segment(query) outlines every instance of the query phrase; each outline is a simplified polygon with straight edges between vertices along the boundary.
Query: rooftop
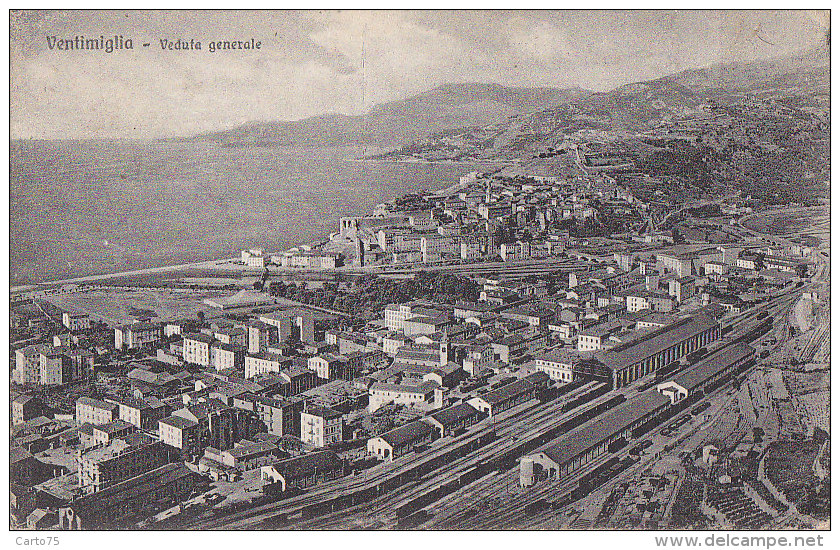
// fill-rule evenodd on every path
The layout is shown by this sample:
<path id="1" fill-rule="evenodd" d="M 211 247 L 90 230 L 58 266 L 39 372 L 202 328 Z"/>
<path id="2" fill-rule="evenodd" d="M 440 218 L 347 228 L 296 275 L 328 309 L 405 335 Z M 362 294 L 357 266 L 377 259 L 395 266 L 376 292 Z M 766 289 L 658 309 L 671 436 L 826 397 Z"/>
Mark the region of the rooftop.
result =
<path id="1" fill-rule="evenodd" d="M 670 404 L 670 399 L 658 393 L 655 388 L 651 388 L 625 403 L 605 413 L 591 422 L 578 427 L 550 444 L 541 451 L 559 465 L 565 464 L 612 435 L 625 429 L 654 411 L 666 407 Z"/>
<path id="2" fill-rule="evenodd" d="M 211 336 L 206 334 L 196 333 L 186 334 L 182 336 L 185 341 L 188 340 L 201 342 L 207 344 L 211 344 L 216 340 Z"/>
<path id="3" fill-rule="evenodd" d="M 185 429 L 193 427 L 198 425 L 197 423 L 191 420 L 177 416 L 170 416 L 161 420 L 158 422 L 180 429 Z"/>
<path id="4" fill-rule="evenodd" d="M 288 480 L 311 475 L 319 471 L 328 471 L 341 468 L 343 464 L 340 458 L 333 451 L 317 451 L 274 463 L 272 467 Z"/>
<path id="5" fill-rule="evenodd" d="M 425 437 L 434 430 L 427 423 L 418 420 L 407 424 L 377 436 L 393 447 L 400 447 Z"/>
<path id="6" fill-rule="evenodd" d="M 315 405 L 309 405 L 303 412 L 310 415 L 320 417 L 326 419 L 332 419 L 342 417 L 343 413 L 329 408 Z"/>
<path id="7" fill-rule="evenodd" d="M 92 519 L 109 516 L 103 509 L 111 509 L 121 502 L 128 501 L 142 496 L 149 492 L 152 488 L 166 485 L 182 478 L 189 477 L 193 475 L 182 463 L 166 465 L 141 475 L 111 486 L 92 494 L 83 496 L 67 505 L 75 510 L 78 516 Z"/>
<path id="8" fill-rule="evenodd" d="M 532 383 L 524 379 L 513 382 L 479 396 L 484 401 L 491 405 L 504 402 L 532 390 L 534 386 Z"/>
<path id="9" fill-rule="evenodd" d="M 691 368 L 673 379 L 673 382 L 690 391 L 727 368 L 734 363 L 755 353 L 755 349 L 744 343 L 740 342 L 714 353 L 700 361 Z"/>
<path id="10" fill-rule="evenodd" d="M 701 314 L 696 316 L 683 319 L 661 328 L 654 330 L 628 342 L 623 343 L 600 355 L 599 359 L 606 366 L 614 370 L 619 370 L 642 361 L 655 354 L 689 338 L 718 326 L 717 322 L 705 315 Z"/>
<path id="11" fill-rule="evenodd" d="M 536 355 L 534 359 L 563 364 L 576 364 L 581 358 L 579 354 L 563 348 L 559 348 L 546 353 Z"/>
<path id="12" fill-rule="evenodd" d="M 444 426 L 449 426 L 465 418 L 468 418 L 478 413 L 477 409 L 468 403 L 461 403 L 451 407 L 441 410 L 430 415 L 429 416 L 440 423 Z"/>
<path id="13" fill-rule="evenodd" d="M 118 409 L 118 405 L 114 403 L 111 403 L 88 397 L 79 397 L 76 402 L 77 406 L 80 405 L 88 406 L 113 411 Z"/>

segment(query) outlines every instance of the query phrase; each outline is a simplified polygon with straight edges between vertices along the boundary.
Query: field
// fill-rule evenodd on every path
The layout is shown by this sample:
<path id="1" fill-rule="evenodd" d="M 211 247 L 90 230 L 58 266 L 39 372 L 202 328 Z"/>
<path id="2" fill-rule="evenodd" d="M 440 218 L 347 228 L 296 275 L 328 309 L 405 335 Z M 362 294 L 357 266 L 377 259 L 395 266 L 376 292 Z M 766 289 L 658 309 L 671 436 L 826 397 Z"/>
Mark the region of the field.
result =
<path id="1" fill-rule="evenodd" d="M 823 235 L 827 236 L 830 222 L 828 208 L 812 208 L 814 209 L 789 211 L 759 215 L 751 217 L 744 222 L 745 227 L 764 233 L 778 235 L 787 235 L 793 233 L 805 233 L 821 239 Z"/>
<path id="2" fill-rule="evenodd" d="M 163 320 L 195 317 L 199 310 L 214 314 L 220 311 L 202 303 L 203 298 L 227 295 L 231 292 L 203 291 L 193 291 L 123 290 L 92 290 L 83 292 L 50 296 L 45 299 L 59 308 L 87 313 L 96 319 L 100 319 L 110 324 L 121 324 L 130 322 L 139 317 L 150 316 Z"/>

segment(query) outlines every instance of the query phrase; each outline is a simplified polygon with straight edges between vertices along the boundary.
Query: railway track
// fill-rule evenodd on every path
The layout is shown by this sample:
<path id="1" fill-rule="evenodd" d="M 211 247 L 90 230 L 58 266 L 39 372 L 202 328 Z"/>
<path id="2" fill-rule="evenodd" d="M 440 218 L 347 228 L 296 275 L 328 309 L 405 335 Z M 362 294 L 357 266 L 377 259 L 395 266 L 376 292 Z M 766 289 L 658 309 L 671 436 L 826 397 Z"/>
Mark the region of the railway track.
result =
<path id="1" fill-rule="evenodd" d="M 364 510 L 366 514 L 387 514 L 445 484 L 459 482 L 464 474 L 489 460 L 499 461 L 521 449 L 523 439 L 536 440 L 547 431 L 551 431 L 578 414 L 582 414 L 610 398 L 601 396 L 581 407 L 577 407 L 558 417 L 556 413 L 563 404 L 586 391 L 584 386 L 575 390 L 561 400 L 533 407 L 517 407 L 504 418 L 497 418 L 494 423 L 484 421 L 485 425 L 469 435 L 466 439 L 428 450 L 411 457 L 404 463 L 388 467 L 369 475 L 353 478 L 346 478 L 320 486 L 309 493 L 283 501 L 270 503 L 208 519 L 203 517 L 189 527 L 216 528 L 252 528 L 256 525 L 268 528 L 329 528 L 334 525 L 346 525 L 356 513 Z M 731 318 L 723 325 L 732 327 L 730 340 L 750 331 L 739 328 L 748 323 L 756 323 L 761 312 L 767 311 L 769 315 L 787 306 L 795 296 L 790 293 L 781 293 L 770 302 Z M 457 495 L 461 489 L 479 481 L 479 488 L 488 478 L 500 491 L 510 480 L 505 475 L 477 472 L 475 478 L 455 489 L 453 501 L 460 499 Z M 423 472 L 419 479 L 399 480 L 401 474 L 423 468 L 425 464 L 430 464 L 429 469 Z M 289 516 L 301 513 L 306 514 L 309 508 L 320 511 L 316 522 L 304 518 L 290 520 Z M 487 449 L 487 441 L 483 444 L 476 444 L 481 437 L 489 438 L 491 433 L 495 442 L 491 449 Z M 382 494 L 378 486 L 387 486 L 394 479 L 398 480 Z M 435 464 L 441 456 L 452 456 L 452 460 Z M 457 456 L 458 449 L 464 449 L 463 456 Z M 633 385 L 623 391 L 636 391 Z M 402 487 L 399 492 L 392 491 L 397 487 Z M 551 440 L 559 434 L 553 433 Z"/>
<path id="2" fill-rule="evenodd" d="M 353 522 L 354 517 L 362 511 L 364 516 L 371 517 L 390 514 L 394 511 L 450 483 L 461 485 L 463 476 L 478 475 L 475 469 L 504 455 L 527 441 L 535 439 L 545 432 L 595 408 L 613 397 L 605 396 L 605 383 L 590 382 L 560 399 L 546 404 L 533 411 L 528 416 L 511 418 L 512 422 L 497 427 L 497 438 L 492 447 L 482 447 L 430 473 L 418 484 L 405 490 L 384 495 L 371 502 L 365 503 L 355 507 L 320 516 L 315 520 L 295 523 L 295 528 L 331 528 Z M 575 399 L 583 399 L 581 406 L 573 408 L 557 416 L 567 404 L 573 403 Z M 526 426 L 538 426 L 530 429 Z"/>
<path id="3" fill-rule="evenodd" d="M 531 490 L 508 496 L 510 485 L 516 482 L 516 469 L 512 469 L 503 476 L 496 476 L 489 478 L 483 483 L 472 486 L 461 494 L 456 493 L 448 498 L 444 506 L 430 506 L 428 511 L 433 511 L 434 515 L 429 521 L 420 524 L 420 527 L 450 529 L 493 529 L 522 528 L 534 524 L 530 519 L 535 514 L 528 506 L 541 500 L 552 501 L 566 491 L 570 491 L 576 486 L 579 476 L 595 469 L 612 457 L 621 456 L 620 452 L 603 456 L 601 461 L 592 463 L 565 482 L 550 482 L 535 491 Z M 768 311 L 768 316 L 777 314 L 792 306 L 797 296 L 786 294 L 775 298 L 772 302 L 739 315 L 729 320 L 728 326 L 733 326 L 731 341 L 716 349 L 741 339 L 745 335 L 749 335 L 754 328 L 761 325 L 764 319 L 757 319 L 762 311 Z M 468 507 L 479 495 L 483 500 L 496 501 L 504 507 L 497 506 L 487 513 Z M 674 421 L 691 413 L 688 409 L 673 416 Z M 725 389 L 725 385 L 718 388 L 703 399 L 705 400 Z M 737 431 L 742 432 L 741 437 L 747 433 L 742 425 Z M 557 515 L 555 510 L 544 512 L 550 516 Z M 744 327 L 747 322 L 753 323 Z M 755 339 L 761 338 L 760 333 Z"/>
<path id="4" fill-rule="evenodd" d="M 259 523 L 278 519 L 306 511 L 309 507 L 323 505 L 330 507 L 327 503 L 331 502 L 336 503 L 370 491 L 378 486 L 395 485 L 387 491 L 397 486 L 405 486 L 405 482 L 399 483 L 400 476 L 429 464 L 434 464 L 441 456 L 454 455 L 483 439 L 485 443 L 477 445 L 479 449 L 492 440 L 498 440 L 497 430 L 501 428 L 505 429 L 523 422 L 522 414 L 527 412 L 525 421 L 535 414 L 550 415 L 558 405 L 549 403 L 540 405 L 533 411 L 527 411 L 535 405 L 518 406 L 503 413 L 494 421 L 487 419 L 481 422 L 478 429 L 446 445 L 404 457 L 403 463 L 383 465 L 383 469 L 374 474 L 353 478 L 345 478 L 322 485 L 309 493 L 283 501 L 270 503 L 224 515 L 211 519 L 202 518 L 192 522 L 189 527 L 214 528 L 245 528 Z M 594 389 L 589 384 L 575 390 Z M 371 498 L 381 493 L 377 488 Z M 441 466 L 434 466 L 430 471 L 437 469 Z"/>

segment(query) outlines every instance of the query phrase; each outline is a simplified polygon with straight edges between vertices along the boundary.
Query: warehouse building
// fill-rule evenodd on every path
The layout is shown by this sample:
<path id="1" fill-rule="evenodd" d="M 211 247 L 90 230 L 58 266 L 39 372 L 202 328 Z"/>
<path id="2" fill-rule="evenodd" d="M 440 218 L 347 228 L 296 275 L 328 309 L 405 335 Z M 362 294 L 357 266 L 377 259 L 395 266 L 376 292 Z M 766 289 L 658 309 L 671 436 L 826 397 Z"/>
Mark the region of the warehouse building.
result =
<path id="1" fill-rule="evenodd" d="M 422 420 L 418 420 L 394 429 L 368 440 L 367 447 L 368 453 L 386 461 L 390 461 L 410 452 L 416 447 L 433 441 L 437 432 L 432 426 Z"/>
<path id="2" fill-rule="evenodd" d="M 81 497 L 59 509 L 59 524 L 61 529 L 76 530 L 102 529 L 117 526 L 123 521 L 127 521 L 136 514 L 155 505 L 161 508 L 189 498 L 196 484 L 196 477 L 182 464 L 169 464 L 85 496 Z"/>
<path id="3" fill-rule="evenodd" d="M 461 403 L 427 416 L 422 419 L 436 429 L 440 438 L 453 434 L 458 431 L 469 427 L 483 419 L 486 415 L 468 403 Z"/>
<path id="4" fill-rule="evenodd" d="M 670 398 L 673 405 L 691 396 L 700 395 L 720 380 L 754 359 L 755 355 L 755 348 L 743 343 L 737 343 L 720 350 L 699 362 L 689 370 L 681 374 L 672 380 L 658 384 L 656 388 L 660 393 Z"/>
<path id="5" fill-rule="evenodd" d="M 480 411 L 486 413 L 491 417 L 515 406 L 526 402 L 534 398 L 536 389 L 534 384 L 526 378 L 513 382 L 474 398 L 468 400 L 468 403 Z"/>
<path id="6" fill-rule="evenodd" d="M 575 429 L 536 452 L 525 456 L 520 463 L 520 480 L 523 485 L 528 486 L 542 478 L 560 479 L 607 452 L 610 445 L 620 440 L 629 441 L 638 428 L 663 415 L 669 409 L 670 399 L 662 395 L 655 389 L 650 389 L 631 400 L 607 412 L 588 423 Z"/>

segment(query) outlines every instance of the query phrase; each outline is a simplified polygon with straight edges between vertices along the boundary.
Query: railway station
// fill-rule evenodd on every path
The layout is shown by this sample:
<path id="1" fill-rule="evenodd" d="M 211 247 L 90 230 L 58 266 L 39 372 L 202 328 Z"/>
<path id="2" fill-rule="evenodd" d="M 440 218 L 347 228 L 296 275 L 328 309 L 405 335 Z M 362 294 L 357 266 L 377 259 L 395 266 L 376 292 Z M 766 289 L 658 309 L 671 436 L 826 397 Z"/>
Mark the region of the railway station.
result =
<path id="1" fill-rule="evenodd" d="M 583 361 L 576 367 L 581 374 L 608 380 L 614 389 L 622 387 L 695 351 L 720 338 L 721 328 L 719 322 L 704 314 L 685 318 L 602 353 L 596 353 L 595 361 Z"/>

